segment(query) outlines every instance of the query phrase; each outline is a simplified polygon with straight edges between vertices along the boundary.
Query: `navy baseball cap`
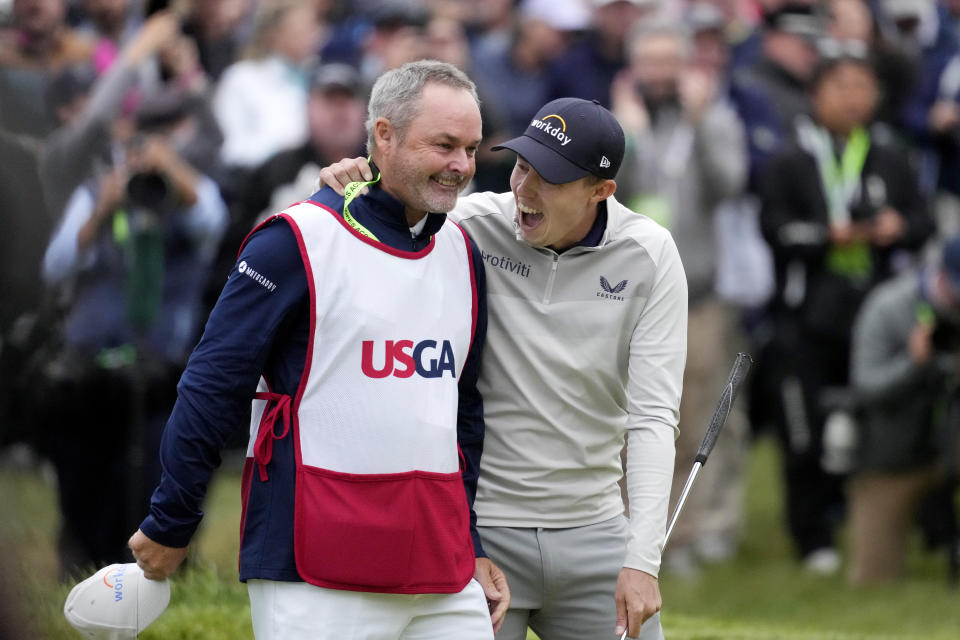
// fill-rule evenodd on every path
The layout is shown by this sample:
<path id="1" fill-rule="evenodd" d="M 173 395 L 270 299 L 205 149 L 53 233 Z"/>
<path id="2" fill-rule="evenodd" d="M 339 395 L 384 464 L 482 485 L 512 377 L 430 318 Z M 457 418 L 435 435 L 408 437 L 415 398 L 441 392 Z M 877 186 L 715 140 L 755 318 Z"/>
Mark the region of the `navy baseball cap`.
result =
<path id="1" fill-rule="evenodd" d="M 340 90 L 355 96 L 360 95 L 363 91 L 362 83 L 359 71 L 349 65 L 341 63 L 326 63 L 317 67 L 311 76 L 310 87 L 312 91 L 323 93 Z"/>
<path id="2" fill-rule="evenodd" d="M 560 184 L 571 182 L 591 174 L 606 179 L 614 179 L 623 159 L 625 142 L 623 130 L 613 114 L 597 102 L 574 98 L 561 98 L 545 104 L 536 114 L 523 135 L 493 147 L 492 150 L 509 149 L 520 155 L 549 183 Z"/>

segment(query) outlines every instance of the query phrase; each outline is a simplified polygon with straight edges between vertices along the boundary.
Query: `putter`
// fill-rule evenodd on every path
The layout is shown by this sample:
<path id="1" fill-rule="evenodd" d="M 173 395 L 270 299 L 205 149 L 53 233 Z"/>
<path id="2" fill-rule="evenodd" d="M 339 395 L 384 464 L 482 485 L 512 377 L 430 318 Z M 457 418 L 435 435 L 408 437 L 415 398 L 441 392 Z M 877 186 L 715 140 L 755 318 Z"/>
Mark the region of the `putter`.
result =
<path id="1" fill-rule="evenodd" d="M 719 401 L 694 460 L 693 466 L 678 500 L 666 531 L 663 549 L 669 540 L 685 502 L 694 484 L 700 470 L 705 463 L 714 446 L 734 402 L 740 386 L 745 378 L 753 361 L 749 355 L 744 353 L 738 353 L 734 364 L 720 397 Z M 620 640 L 627 640 L 627 630 L 620 636 Z"/>

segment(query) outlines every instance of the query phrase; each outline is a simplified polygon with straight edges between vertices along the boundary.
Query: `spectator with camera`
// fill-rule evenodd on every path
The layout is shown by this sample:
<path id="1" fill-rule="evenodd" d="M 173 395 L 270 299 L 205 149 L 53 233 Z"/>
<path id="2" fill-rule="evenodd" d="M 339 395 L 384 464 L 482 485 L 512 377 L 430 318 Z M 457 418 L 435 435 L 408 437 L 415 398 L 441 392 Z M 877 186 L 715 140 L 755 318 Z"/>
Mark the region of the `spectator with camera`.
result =
<path id="1" fill-rule="evenodd" d="M 121 108 L 125 97 L 136 84 L 138 68 L 172 36 L 177 23 L 168 15 L 156 17 L 138 32 L 108 72 L 97 78 L 87 40 L 66 27 L 61 0 L 20 1 L 16 3 L 15 31 L 0 34 L 0 185 L 5 232 L 0 248 L 4 276 L 0 277 L 0 376 L 11 382 L 0 394 L 0 422 L 2 426 L 1 444 L 9 439 L 36 442 L 37 429 L 31 426 L 34 400 L 28 392 L 32 373 L 42 356 L 32 353 L 46 339 L 51 328 L 50 306 L 44 295 L 40 265 L 50 235 L 74 190 L 89 176 L 91 165 L 108 151 L 110 124 Z"/>
<path id="2" fill-rule="evenodd" d="M 58 217 L 62 214 L 72 193 L 89 175 L 91 164 L 109 157 L 111 143 L 110 128 L 134 93 L 145 89 L 140 81 L 141 71 L 146 65 L 164 58 L 164 53 L 182 42 L 183 36 L 178 34 L 179 22 L 174 14 L 166 11 L 153 14 L 119 54 L 110 68 L 98 77 L 91 64 L 69 66 L 53 76 L 46 92 L 48 110 L 55 118 L 59 126 L 46 138 L 40 158 L 40 173 L 45 201 L 50 211 Z M 194 57 L 194 64 L 180 64 L 176 67 L 161 65 L 175 83 L 185 84 L 190 73 L 198 68 Z M 220 136 L 212 122 L 214 126 L 211 135 Z M 154 94 L 159 87 L 153 87 Z"/>
<path id="3" fill-rule="evenodd" d="M 956 471 L 956 396 L 960 372 L 960 236 L 954 236 L 943 248 L 939 262 L 918 272 L 912 271 L 877 287 L 866 299 L 853 330 L 850 380 L 860 404 L 856 465 L 849 485 L 851 556 L 848 578 L 854 584 L 866 584 L 896 579 L 904 573 L 908 534 L 921 501 L 939 483 L 943 482 L 944 469 Z M 947 491 L 946 515 L 951 512 L 952 491 Z"/>
<path id="4" fill-rule="evenodd" d="M 159 477 L 159 468 L 143 468 L 144 452 L 156 450 L 166 416 L 175 400 L 175 382 L 198 335 L 200 299 L 210 264 L 226 222 L 226 208 L 215 183 L 197 169 L 193 159 L 202 156 L 204 141 L 196 136 L 196 103 L 174 92 L 140 107 L 132 123 L 133 132 L 115 126 L 114 164 L 75 189 L 43 260 L 43 275 L 49 286 L 71 285 L 72 292 L 64 320 L 62 350 L 46 367 L 42 392 L 58 394 L 59 400 L 46 424 L 63 426 L 48 435 L 48 450 L 58 473 L 63 524 L 60 549 L 63 568 L 122 561 L 126 531 L 150 499 L 147 490 Z M 117 488 L 126 492 L 127 502 L 117 509 Z"/>

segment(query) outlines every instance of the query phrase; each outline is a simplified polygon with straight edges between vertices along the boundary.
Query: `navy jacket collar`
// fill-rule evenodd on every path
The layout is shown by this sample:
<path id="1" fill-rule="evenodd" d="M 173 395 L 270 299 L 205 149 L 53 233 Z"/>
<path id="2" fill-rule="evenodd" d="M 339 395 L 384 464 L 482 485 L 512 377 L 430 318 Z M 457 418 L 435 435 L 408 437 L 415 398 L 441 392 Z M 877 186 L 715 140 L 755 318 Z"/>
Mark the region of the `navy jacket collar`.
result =
<path id="1" fill-rule="evenodd" d="M 584 238 L 569 248 L 578 247 L 595 247 L 600 245 L 607 226 L 608 213 L 607 212 L 607 201 L 605 200 L 598 204 L 596 217 L 590 229 Z"/>
<path id="2" fill-rule="evenodd" d="M 354 218 L 378 238 L 380 242 L 392 248 L 405 251 L 418 251 L 427 246 L 431 237 L 439 231 L 446 219 L 446 213 L 429 213 L 425 226 L 416 237 L 411 237 L 405 214 L 405 206 L 399 200 L 375 185 L 367 193 L 354 199 L 350 205 L 350 211 Z M 311 196 L 310 200 L 323 205 L 342 216 L 344 199 L 329 187 L 325 187 Z"/>

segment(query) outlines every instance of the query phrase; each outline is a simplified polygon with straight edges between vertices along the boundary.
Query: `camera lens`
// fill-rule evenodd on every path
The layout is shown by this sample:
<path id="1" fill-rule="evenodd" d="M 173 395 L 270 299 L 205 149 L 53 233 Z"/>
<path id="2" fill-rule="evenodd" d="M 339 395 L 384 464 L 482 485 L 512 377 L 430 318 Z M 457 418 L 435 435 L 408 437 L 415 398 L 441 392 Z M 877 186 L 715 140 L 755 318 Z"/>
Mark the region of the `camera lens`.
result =
<path id="1" fill-rule="evenodd" d="M 129 179 L 127 185 L 127 197 L 130 203 L 136 207 L 140 207 L 159 212 L 163 209 L 169 201 L 170 193 L 170 187 L 166 178 L 158 172 L 143 172 L 132 175 Z"/>

